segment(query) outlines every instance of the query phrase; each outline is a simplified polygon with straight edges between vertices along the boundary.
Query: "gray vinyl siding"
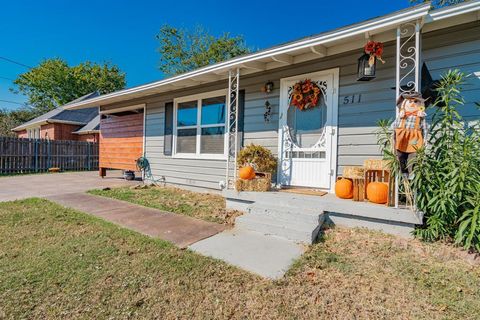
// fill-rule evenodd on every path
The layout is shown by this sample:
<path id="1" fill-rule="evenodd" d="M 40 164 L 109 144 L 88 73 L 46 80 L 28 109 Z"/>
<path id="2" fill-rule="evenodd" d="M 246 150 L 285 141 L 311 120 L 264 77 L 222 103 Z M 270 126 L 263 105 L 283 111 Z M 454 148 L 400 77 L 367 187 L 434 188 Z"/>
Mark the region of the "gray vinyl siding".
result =
<path id="1" fill-rule="evenodd" d="M 365 159 L 382 158 L 375 133 L 378 128 L 377 123 L 380 119 L 392 119 L 395 115 L 395 42 L 386 44 L 384 55 L 385 64 L 377 63 L 377 78 L 368 82 L 357 82 L 357 59 L 361 53 L 357 51 L 318 60 L 267 73 L 254 79 L 242 80 L 250 83 L 246 88 L 245 131 L 244 144 L 254 143 L 266 146 L 277 155 L 278 143 L 279 85 L 280 78 L 338 67 L 340 68 L 339 89 L 337 172 L 341 174 L 344 166 L 355 165 L 362 165 Z M 468 74 L 480 71 L 480 26 L 478 22 L 423 35 L 423 57 L 434 79 L 439 79 L 441 74 L 450 69 L 458 68 Z M 466 103 L 460 110 L 465 119 L 474 120 L 479 118 L 480 114 L 474 102 L 480 100 L 480 84 L 479 75 L 468 77 L 463 93 Z M 268 79 L 275 82 L 275 90 L 267 95 L 258 90 Z M 263 120 L 264 104 L 267 99 L 272 107 L 271 121 L 266 124 Z M 362 94 L 361 103 L 343 104 L 343 97 Z"/>
<path id="2" fill-rule="evenodd" d="M 480 112 L 474 102 L 480 102 L 480 21 L 466 25 L 457 27 L 442 33 L 424 37 L 424 50 L 423 57 L 429 67 L 434 79 L 439 79 L 441 75 L 451 69 L 457 69 L 469 75 L 463 87 L 462 94 L 465 100 L 465 105 L 459 109 L 462 116 L 469 121 L 477 121 L 480 117 Z"/>
<path id="3" fill-rule="evenodd" d="M 225 180 L 226 162 L 222 160 L 214 160 L 182 159 L 164 155 L 164 139 L 165 117 L 165 103 L 173 101 L 174 97 L 184 96 L 201 92 L 206 92 L 219 89 L 218 85 L 202 89 L 190 90 L 186 90 L 181 93 L 162 95 L 160 99 L 153 99 L 146 104 L 146 122 L 145 130 L 146 134 L 145 145 L 145 153 L 150 164 L 152 174 L 156 180 L 164 178 L 167 183 L 204 188 L 218 189 L 219 181 Z"/>
<path id="4" fill-rule="evenodd" d="M 291 66 L 282 70 L 275 71 L 263 76 L 253 85 L 246 87 L 245 132 L 245 144 L 253 143 L 263 145 L 269 148 L 276 154 L 278 150 L 278 123 L 279 109 L 280 79 L 291 76 L 335 68 L 339 68 L 340 73 L 339 82 L 338 139 L 338 170 L 340 174 L 344 165 L 361 165 L 365 159 L 379 157 L 380 153 L 374 133 L 376 129 L 376 122 L 380 119 L 393 117 L 395 113 L 395 91 L 391 88 L 395 86 L 394 71 L 395 61 L 393 44 L 385 48 L 386 65 L 378 65 L 377 77 L 374 81 L 366 82 L 356 82 L 357 59 L 360 55 L 358 51 L 330 57 L 311 62 Z M 266 95 L 258 90 L 266 80 L 273 80 L 276 88 L 272 93 Z M 271 122 L 265 123 L 263 119 L 264 105 L 266 99 L 271 103 L 272 109 Z M 344 96 L 362 94 L 361 103 L 357 103 L 345 105 L 342 103 Z"/>
<path id="5" fill-rule="evenodd" d="M 338 127 L 337 173 L 341 175 L 344 165 L 362 165 L 365 159 L 381 157 L 375 134 L 378 120 L 393 118 L 395 114 L 395 47 L 393 42 L 386 44 L 384 55 L 385 64 L 377 64 L 377 78 L 369 82 L 356 82 L 357 61 L 362 49 L 338 55 L 264 72 L 258 75 L 240 77 L 240 87 L 245 90 L 244 129 L 244 138 L 243 145 L 253 143 L 265 146 L 277 154 L 278 148 L 278 125 L 280 82 L 281 78 L 334 68 L 339 68 L 340 72 Z M 206 85 L 192 89 L 178 91 L 138 100 L 137 103 L 146 103 L 146 155 L 150 162 L 153 174 L 156 179 L 164 177 L 167 183 L 218 189 L 218 181 L 225 180 L 225 160 L 180 159 L 165 156 L 163 152 L 164 116 L 165 103 L 173 101 L 173 98 L 203 92 L 213 91 L 227 86 L 227 82 L 223 81 L 212 85 Z M 434 78 L 438 79 L 440 74 L 452 68 L 458 68 L 467 73 L 480 72 L 480 22 L 425 34 L 423 38 L 423 56 Z M 461 113 L 470 120 L 478 119 L 480 114 L 474 105 L 474 101 L 480 101 L 480 81 L 478 76 L 470 76 L 464 91 L 465 98 L 467 102 Z M 344 96 L 359 95 L 363 96 L 360 103 L 343 104 Z M 274 91 L 267 95 L 259 90 L 269 80 L 274 82 Z M 264 122 L 265 100 L 270 102 L 272 109 L 270 122 Z"/>

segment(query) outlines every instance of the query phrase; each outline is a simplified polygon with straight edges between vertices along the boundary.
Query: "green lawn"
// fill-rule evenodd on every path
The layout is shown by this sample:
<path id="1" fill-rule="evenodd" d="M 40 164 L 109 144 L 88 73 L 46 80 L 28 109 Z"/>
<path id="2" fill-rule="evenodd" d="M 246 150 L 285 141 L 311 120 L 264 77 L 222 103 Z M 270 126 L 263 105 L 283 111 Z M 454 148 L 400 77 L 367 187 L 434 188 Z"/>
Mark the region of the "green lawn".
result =
<path id="1" fill-rule="evenodd" d="M 45 200 L 30 199 L 22 201 L 0 203 L 0 318 L 17 319 L 25 318 L 46 319 L 114 319 L 137 318 L 180 319 L 243 319 L 247 318 L 266 319 L 330 318 L 347 319 L 369 318 L 399 319 L 416 318 L 475 319 L 480 313 L 480 268 L 471 266 L 458 257 L 458 250 L 441 244 L 427 245 L 360 230 L 337 229 L 327 230 L 323 241 L 311 247 L 307 253 L 281 281 L 268 281 L 215 260 L 200 256 L 187 250 L 181 250 L 163 241 L 147 237 L 121 228 L 91 216 L 61 207 Z"/>
<path id="2" fill-rule="evenodd" d="M 215 194 L 193 192 L 182 189 L 171 187 L 150 187 L 143 189 L 134 189 L 127 187 L 115 188 L 107 190 L 92 190 L 88 193 L 126 201 L 141 205 L 158 209 L 165 211 L 181 214 L 213 222 L 225 224 L 233 224 L 235 219 L 240 213 L 236 211 L 226 210 L 225 205 L 225 200 L 221 195 Z"/>

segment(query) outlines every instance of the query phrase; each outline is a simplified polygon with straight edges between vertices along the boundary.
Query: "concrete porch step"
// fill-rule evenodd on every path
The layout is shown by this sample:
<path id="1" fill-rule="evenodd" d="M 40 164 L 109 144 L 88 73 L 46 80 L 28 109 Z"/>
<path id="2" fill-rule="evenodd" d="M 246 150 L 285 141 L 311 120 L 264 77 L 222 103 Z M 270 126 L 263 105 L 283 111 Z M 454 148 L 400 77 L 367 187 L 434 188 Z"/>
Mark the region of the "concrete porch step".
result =
<path id="1" fill-rule="evenodd" d="M 235 222 L 236 226 L 240 229 L 245 229 L 267 235 L 271 235 L 280 237 L 297 242 L 303 242 L 311 245 L 317 238 L 324 216 L 323 214 L 319 215 L 316 222 L 307 222 L 295 220 L 295 215 L 288 219 L 284 215 L 280 220 L 277 216 L 258 213 L 248 213 L 237 218 Z"/>
<path id="2" fill-rule="evenodd" d="M 227 208 L 234 209 L 254 214 L 260 214 L 274 216 L 280 220 L 312 222 L 314 218 L 307 216 L 311 214 L 324 213 L 325 221 L 331 224 L 353 227 L 364 227 L 404 237 L 412 237 L 411 233 L 415 228 L 415 226 L 423 223 L 423 213 L 412 211 L 406 208 L 394 208 L 376 204 L 339 199 L 331 194 L 316 196 L 278 192 L 239 192 L 232 190 L 222 192 L 226 199 Z M 294 214 L 292 218 L 288 216 Z"/>
<path id="3" fill-rule="evenodd" d="M 323 220 L 323 212 L 321 209 L 311 208 L 302 208 L 286 205 L 282 206 L 274 204 L 261 202 L 257 202 L 252 204 L 247 207 L 246 212 L 247 212 L 253 215 L 260 215 L 273 218 L 277 220 L 284 221 L 288 223 L 292 222 L 295 223 L 303 223 L 312 225 L 321 224 Z"/>

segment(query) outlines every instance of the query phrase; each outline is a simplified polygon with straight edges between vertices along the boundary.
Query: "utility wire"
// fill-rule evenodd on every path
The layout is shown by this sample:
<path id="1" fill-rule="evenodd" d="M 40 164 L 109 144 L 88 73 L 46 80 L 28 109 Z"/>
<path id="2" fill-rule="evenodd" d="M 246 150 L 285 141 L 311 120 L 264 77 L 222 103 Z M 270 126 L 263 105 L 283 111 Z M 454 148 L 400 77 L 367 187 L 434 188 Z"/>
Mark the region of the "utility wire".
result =
<path id="1" fill-rule="evenodd" d="M 3 79 L 8 80 L 13 82 L 14 80 L 14 79 L 6 77 L 0 76 L 0 79 Z"/>
<path id="2" fill-rule="evenodd" d="M 17 65 L 25 67 L 29 69 L 32 69 L 32 67 L 23 63 L 17 61 L 1 56 L 0 55 L 0 59 L 7 61 L 14 64 L 18 64 Z"/>
<path id="3" fill-rule="evenodd" d="M 28 106 L 27 104 L 13 101 L 0 99 L 0 102 L 2 102 L 16 104 L 24 106 Z"/>

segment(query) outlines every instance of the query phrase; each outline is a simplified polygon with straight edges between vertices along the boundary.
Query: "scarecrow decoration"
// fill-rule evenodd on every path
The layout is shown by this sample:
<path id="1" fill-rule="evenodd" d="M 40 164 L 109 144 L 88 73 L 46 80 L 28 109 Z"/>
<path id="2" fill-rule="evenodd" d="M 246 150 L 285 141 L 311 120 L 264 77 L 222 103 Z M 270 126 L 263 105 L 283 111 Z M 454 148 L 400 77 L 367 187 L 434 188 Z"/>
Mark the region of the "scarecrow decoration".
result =
<path id="1" fill-rule="evenodd" d="M 290 93 L 289 101 L 289 106 L 295 107 L 299 110 L 303 111 L 317 107 L 319 103 L 322 98 L 322 92 L 318 84 L 313 81 L 309 79 L 305 79 L 307 80 L 300 81 L 294 84 L 292 89 Z"/>
<path id="2" fill-rule="evenodd" d="M 425 108 L 425 100 L 418 91 L 403 93 L 397 100 L 397 107 L 398 109 L 397 116 L 392 126 L 395 131 L 395 148 L 400 164 L 401 173 L 407 176 L 412 169 L 407 167 L 408 160 L 415 155 L 418 149 L 424 145 L 427 134 L 427 128 Z"/>

